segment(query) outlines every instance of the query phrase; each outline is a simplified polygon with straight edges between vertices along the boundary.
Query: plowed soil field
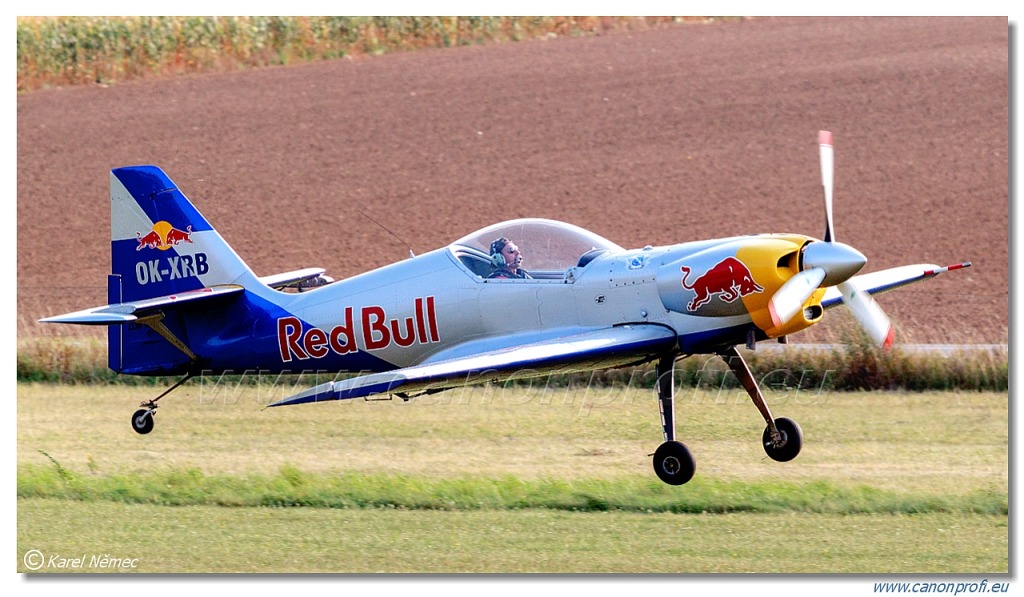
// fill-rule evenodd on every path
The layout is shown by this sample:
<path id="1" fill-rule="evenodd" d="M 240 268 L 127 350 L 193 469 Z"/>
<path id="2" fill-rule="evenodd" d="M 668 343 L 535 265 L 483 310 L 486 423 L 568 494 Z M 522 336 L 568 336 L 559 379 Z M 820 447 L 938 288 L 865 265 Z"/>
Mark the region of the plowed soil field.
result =
<path id="1" fill-rule="evenodd" d="M 919 261 L 944 265 L 970 259 L 974 267 L 887 294 L 880 301 L 897 324 L 899 339 L 910 342 L 1005 343 L 1008 338 L 1008 26 L 1006 18 L 756 18 L 592 36 L 421 51 L 220 74 L 37 91 L 17 98 L 17 267 L 19 337 L 99 332 L 33 323 L 41 317 L 106 303 L 105 276 L 109 271 L 109 169 L 147 162 L 161 166 L 259 275 L 318 265 L 339 279 L 405 258 L 408 248 L 358 212 L 362 210 L 383 223 L 419 253 L 436 248 L 489 223 L 523 216 L 567 220 L 626 246 L 658 245 L 747 233 L 792 232 L 822 236 L 824 225 L 816 131 L 833 130 L 836 149 L 836 238 L 857 247 L 870 258 L 865 272 Z M 836 338 L 845 317 L 826 317 L 826 322 L 793 341 L 826 341 Z"/>

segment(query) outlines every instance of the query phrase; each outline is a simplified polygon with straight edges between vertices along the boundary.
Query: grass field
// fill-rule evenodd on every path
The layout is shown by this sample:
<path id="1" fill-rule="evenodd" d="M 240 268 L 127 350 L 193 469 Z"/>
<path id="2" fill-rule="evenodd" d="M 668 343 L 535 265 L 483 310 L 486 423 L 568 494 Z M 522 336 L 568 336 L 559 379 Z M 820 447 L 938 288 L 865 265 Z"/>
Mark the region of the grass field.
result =
<path id="1" fill-rule="evenodd" d="M 1007 534 L 1006 516 L 931 514 L 917 516 L 770 514 L 688 515 L 621 513 L 577 513 L 540 510 L 459 512 L 344 509 L 170 507 L 32 499 L 19 502 L 18 552 L 31 548 L 46 554 L 96 555 L 139 559 L 133 572 L 479 572 L 483 573 L 570 572 L 619 573 L 872 572 L 876 573 L 965 571 L 993 573 L 1006 570 Z M 44 521 L 61 532 L 39 533 L 35 521 Z M 107 571 L 85 567 L 75 572 Z"/>
<path id="2" fill-rule="evenodd" d="M 767 460 L 758 442 L 764 423 L 741 390 L 678 392 L 679 432 L 697 459 L 697 477 L 688 485 L 673 489 L 654 480 L 649 457 L 661 440 L 656 401 L 651 392 L 615 389 L 505 390 L 491 386 L 444 393 L 418 401 L 332 403 L 263 410 L 264 405 L 290 389 L 265 386 L 240 389 L 185 386 L 162 402 L 153 434 L 138 437 L 128 426 L 137 402 L 160 393 L 157 388 L 18 384 L 18 571 L 24 571 L 27 551 L 87 558 L 82 569 L 45 566 L 43 572 L 103 572 L 87 564 L 93 555 L 137 560 L 134 572 L 749 572 L 1004 573 L 1008 571 L 1008 405 L 1006 393 L 772 393 L 768 398 L 776 416 L 794 417 L 804 429 L 804 451 L 790 464 Z M 268 507 L 292 501 L 305 507 Z"/>

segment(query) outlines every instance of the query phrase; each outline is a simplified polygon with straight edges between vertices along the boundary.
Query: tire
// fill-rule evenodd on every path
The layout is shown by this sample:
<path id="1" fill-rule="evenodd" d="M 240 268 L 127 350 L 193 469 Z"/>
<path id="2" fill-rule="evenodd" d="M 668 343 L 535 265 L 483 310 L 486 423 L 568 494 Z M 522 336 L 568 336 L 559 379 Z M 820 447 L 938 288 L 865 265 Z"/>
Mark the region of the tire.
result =
<path id="1" fill-rule="evenodd" d="M 688 448 L 679 441 L 668 441 L 660 445 L 654 455 L 653 463 L 656 474 L 665 483 L 671 485 L 682 485 L 689 481 L 695 473 L 695 462 Z"/>
<path id="2" fill-rule="evenodd" d="M 147 434 L 153 430 L 154 426 L 154 419 L 152 411 L 145 409 L 138 409 L 132 416 L 132 427 L 135 432 L 142 435 Z"/>
<path id="3" fill-rule="evenodd" d="M 796 422 L 787 418 L 777 418 L 775 422 L 775 426 L 782 436 L 783 442 L 777 446 L 772 444 L 770 428 L 766 426 L 762 436 L 762 444 L 767 455 L 772 459 L 779 462 L 787 462 L 795 458 L 800 452 L 802 445 L 802 430 Z"/>

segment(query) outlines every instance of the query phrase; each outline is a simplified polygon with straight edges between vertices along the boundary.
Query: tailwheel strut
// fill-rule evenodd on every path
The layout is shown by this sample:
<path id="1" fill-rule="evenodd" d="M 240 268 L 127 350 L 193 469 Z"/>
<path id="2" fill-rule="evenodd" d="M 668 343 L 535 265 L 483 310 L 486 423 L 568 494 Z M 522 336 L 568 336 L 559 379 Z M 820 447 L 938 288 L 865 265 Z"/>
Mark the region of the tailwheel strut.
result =
<path id="1" fill-rule="evenodd" d="M 746 391 L 766 422 L 766 428 L 762 435 L 762 445 L 767 455 L 774 460 L 784 462 L 794 459 L 799 453 L 802 446 L 802 431 L 796 422 L 787 418 L 774 418 L 755 379 L 744 359 L 734 345 L 719 354 L 736 376 Z"/>
<path id="2" fill-rule="evenodd" d="M 193 377 L 193 373 L 189 373 L 157 397 L 153 399 L 145 401 L 140 404 L 141 408 L 133 413 L 131 421 L 132 427 L 134 431 L 140 434 L 147 434 L 153 430 L 155 412 L 158 407 L 157 402 L 162 398 L 174 390 Z"/>

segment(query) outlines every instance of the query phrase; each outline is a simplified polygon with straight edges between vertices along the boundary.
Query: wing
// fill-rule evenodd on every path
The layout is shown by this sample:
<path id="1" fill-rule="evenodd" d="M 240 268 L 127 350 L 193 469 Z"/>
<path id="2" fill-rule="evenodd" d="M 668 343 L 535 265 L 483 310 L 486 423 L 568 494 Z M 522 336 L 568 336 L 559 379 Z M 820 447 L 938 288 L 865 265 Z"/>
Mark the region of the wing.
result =
<path id="1" fill-rule="evenodd" d="M 859 290 L 873 295 L 882 293 L 916 282 L 930 278 L 945 272 L 970 267 L 970 261 L 943 267 L 930 264 L 922 264 L 903 266 L 855 276 L 849 280 Z M 842 294 L 838 287 L 834 286 L 827 289 L 821 301 L 822 308 L 828 309 L 842 304 Z"/>
<path id="2" fill-rule="evenodd" d="M 519 344 L 425 363 L 388 372 L 372 374 L 322 384 L 269 405 L 278 406 L 322 401 L 352 399 L 377 394 L 392 393 L 404 396 L 438 391 L 468 384 L 519 378 L 535 377 L 552 373 L 565 373 L 644 363 L 676 347 L 677 337 L 671 328 L 658 324 L 629 324 L 539 339 L 535 336 L 519 336 Z"/>
<path id="3" fill-rule="evenodd" d="M 88 325 L 112 325 L 130 323 L 136 321 L 147 314 L 171 306 L 177 306 L 243 292 L 244 288 L 238 285 L 222 285 L 137 301 L 102 306 L 38 320 L 45 323 L 62 323 Z"/>

